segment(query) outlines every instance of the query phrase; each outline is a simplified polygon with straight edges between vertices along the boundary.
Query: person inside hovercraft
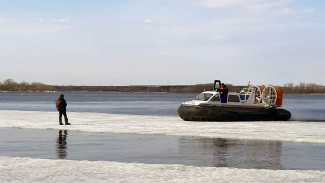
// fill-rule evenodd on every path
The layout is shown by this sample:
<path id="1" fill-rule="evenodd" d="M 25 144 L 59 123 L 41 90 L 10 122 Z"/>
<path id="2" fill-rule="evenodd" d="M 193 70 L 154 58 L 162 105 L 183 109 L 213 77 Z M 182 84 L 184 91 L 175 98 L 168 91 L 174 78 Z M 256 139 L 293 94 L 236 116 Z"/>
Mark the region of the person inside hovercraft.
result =
<path id="1" fill-rule="evenodd" d="M 224 83 L 222 83 L 218 91 L 220 92 L 221 103 L 227 103 L 228 88 L 227 87 Z"/>

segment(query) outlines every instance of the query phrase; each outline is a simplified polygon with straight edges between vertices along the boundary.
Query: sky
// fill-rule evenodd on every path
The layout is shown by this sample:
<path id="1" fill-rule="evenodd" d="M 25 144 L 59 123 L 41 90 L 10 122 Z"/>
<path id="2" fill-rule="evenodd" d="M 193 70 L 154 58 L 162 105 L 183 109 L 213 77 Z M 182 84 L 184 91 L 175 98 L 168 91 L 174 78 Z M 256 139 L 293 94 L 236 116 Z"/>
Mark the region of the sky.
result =
<path id="1" fill-rule="evenodd" d="M 216 79 L 236 85 L 254 84 L 263 85 L 271 84 L 278 85 L 289 83 L 299 84 L 301 82 L 325 85 L 325 1 L 321 0 L 90 0 L 0 0 L 0 82 L 10 78 L 17 82 L 40 82 L 53 85 L 178 85 L 211 83 Z"/>

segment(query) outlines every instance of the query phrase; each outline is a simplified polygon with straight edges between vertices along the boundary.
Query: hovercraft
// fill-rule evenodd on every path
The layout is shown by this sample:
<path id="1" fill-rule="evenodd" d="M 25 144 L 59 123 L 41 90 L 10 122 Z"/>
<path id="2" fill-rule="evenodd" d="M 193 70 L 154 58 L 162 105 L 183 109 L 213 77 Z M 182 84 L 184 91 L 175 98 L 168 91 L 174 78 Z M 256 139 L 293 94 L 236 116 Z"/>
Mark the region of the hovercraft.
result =
<path id="1" fill-rule="evenodd" d="M 229 92 L 227 96 L 227 102 L 222 104 L 220 99 L 221 95 L 219 91 L 221 84 L 221 80 L 215 80 L 214 82 L 213 91 L 205 91 L 201 93 L 196 97 L 193 100 L 182 103 L 178 110 L 178 113 L 181 118 L 186 121 L 285 121 L 290 119 L 291 113 L 287 110 L 280 108 L 282 106 L 283 92 L 281 88 L 277 86 L 267 85 L 269 86 L 248 86 L 247 88 L 243 88 L 240 93 L 233 92 Z"/>

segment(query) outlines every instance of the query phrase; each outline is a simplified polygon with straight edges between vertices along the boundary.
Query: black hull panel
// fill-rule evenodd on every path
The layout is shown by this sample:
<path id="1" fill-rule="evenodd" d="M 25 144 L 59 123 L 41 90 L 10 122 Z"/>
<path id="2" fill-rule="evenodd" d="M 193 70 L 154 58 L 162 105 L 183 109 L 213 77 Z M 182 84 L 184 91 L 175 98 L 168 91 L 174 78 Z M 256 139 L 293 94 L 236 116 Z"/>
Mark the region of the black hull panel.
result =
<path id="1" fill-rule="evenodd" d="M 178 113 L 181 118 L 186 121 L 284 121 L 289 120 L 291 116 L 290 112 L 284 109 L 276 108 L 248 108 L 244 107 L 212 106 L 197 106 L 181 105 L 178 110 Z"/>

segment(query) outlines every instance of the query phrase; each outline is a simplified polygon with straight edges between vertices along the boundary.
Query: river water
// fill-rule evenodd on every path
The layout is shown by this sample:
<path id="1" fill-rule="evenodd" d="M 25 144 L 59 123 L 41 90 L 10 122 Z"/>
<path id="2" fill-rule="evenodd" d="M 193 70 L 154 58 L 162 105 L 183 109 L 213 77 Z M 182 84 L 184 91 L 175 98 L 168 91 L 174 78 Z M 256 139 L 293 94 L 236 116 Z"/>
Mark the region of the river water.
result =
<path id="1" fill-rule="evenodd" d="M 68 104 L 68 112 L 93 112 L 117 114 L 153 115 L 156 116 L 178 116 L 177 109 L 182 102 L 193 99 L 198 94 L 170 93 L 116 93 L 94 92 L 69 92 L 64 93 Z M 10 92 L 4 93 L 3 91 L 0 95 L 0 110 L 12 110 L 35 111 L 55 111 L 55 101 L 58 97 L 59 93 L 30 93 Z M 292 114 L 291 120 L 314 121 L 325 121 L 325 95 L 296 95 L 288 94 L 284 96 L 282 108 L 289 110 Z"/>
<path id="2" fill-rule="evenodd" d="M 132 162 L 155 164 L 180 164 L 196 166 L 231 167 L 237 168 L 287 170 L 291 169 L 304 170 L 325 170 L 325 148 L 323 144 L 254 140 L 244 140 L 212 138 L 170 136 L 157 135 L 123 134 L 80 132 L 69 130 L 40 130 L 32 129 L 0 128 L 0 156 L 10 156 L 55 159 L 67 159 L 78 160 Z M 159 116 L 163 118 L 169 116 L 178 116 L 177 109 L 182 102 L 190 100 L 197 94 L 161 93 L 113 93 L 91 92 L 65 92 L 65 97 L 68 104 L 68 112 L 84 112 L 129 115 Z M 55 102 L 60 93 L 36 93 L 2 92 L 0 96 L 0 110 L 41 111 L 56 111 Z M 292 113 L 292 120 L 325 122 L 325 95 L 284 95 L 283 107 Z M 6 115 L 0 117 L 6 120 Z"/>
<path id="3" fill-rule="evenodd" d="M 6 128 L 1 130 L 0 147 L 1 145 L 0 156 L 9 156 L 54 159 L 86 160 L 93 161 L 105 161 L 130 162 L 153 164 L 178 164 L 194 166 L 217 167 L 225 167 L 257 169 L 288 170 L 325 170 L 325 146 L 321 144 L 272 141 L 260 140 L 244 140 L 213 138 L 172 136 L 156 135 L 126 134 L 95 133 L 91 132 L 81 132 L 65 130 L 50 130 L 28 129 Z"/>

